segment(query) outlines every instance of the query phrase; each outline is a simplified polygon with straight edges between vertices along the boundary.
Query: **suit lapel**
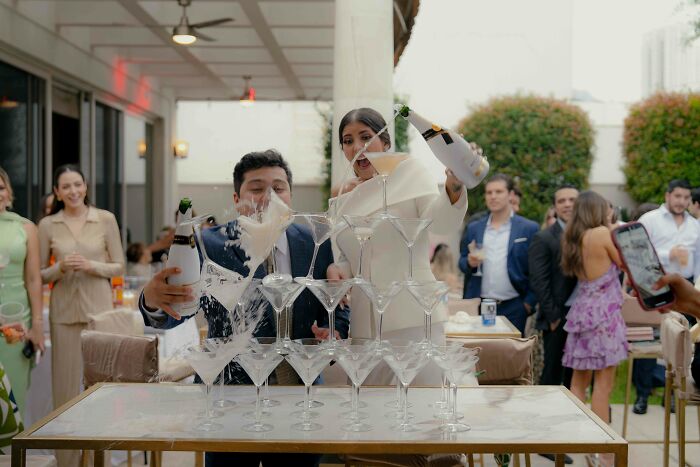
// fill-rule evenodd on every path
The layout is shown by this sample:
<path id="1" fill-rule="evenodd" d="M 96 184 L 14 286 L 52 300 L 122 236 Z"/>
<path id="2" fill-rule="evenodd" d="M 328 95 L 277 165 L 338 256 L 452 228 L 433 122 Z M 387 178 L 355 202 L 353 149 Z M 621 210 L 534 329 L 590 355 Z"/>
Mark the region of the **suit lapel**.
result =
<path id="1" fill-rule="evenodd" d="M 313 252 L 309 252 L 306 242 L 300 230 L 293 224 L 287 229 L 286 233 L 289 246 L 290 263 L 291 273 L 293 277 L 301 277 L 306 276 L 310 265 L 310 259 Z"/>
<path id="2" fill-rule="evenodd" d="M 511 226 L 508 245 L 508 252 L 509 256 L 514 244 L 515 239 L 518 238 L 519 232 L 518 228 L 519 226 L 519 220 L 517 215 L 513 215 L 511 218 Z"/>
<path id="3" fill-rule="evenodd" d="M 476 242 L 482 245 L 483 245 L 485 233 L 486 228 L 488 223 L 489 215 L 487 215 L 484 220 L 479 222 L 478 227 L 476 234 Z"/>
<path id="4" fill-rule="evenodd" d="M 552 234 L 557 241 L 559 241 L 563 232 L 563 230 L 558 220 L 557 220 L 552 227 Z"/>

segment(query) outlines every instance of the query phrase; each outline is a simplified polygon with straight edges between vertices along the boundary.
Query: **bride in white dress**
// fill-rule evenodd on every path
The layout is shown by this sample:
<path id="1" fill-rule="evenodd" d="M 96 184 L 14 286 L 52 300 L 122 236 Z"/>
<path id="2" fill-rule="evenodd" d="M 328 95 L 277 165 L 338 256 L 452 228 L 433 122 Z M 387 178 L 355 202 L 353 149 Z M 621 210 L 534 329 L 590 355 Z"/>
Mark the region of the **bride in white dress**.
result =
<path id="1" fill-rule="evenodd" d="M 460 229 L 467 209 L 467 193 L 462 183 L 447 169 L 444 188 L 439 188 L 425 166 L 410 156 L 390 174 L 387 181 L 387 205 L 389 214 L 404 218 L 432 218 L 429 230 L 437 234 L 451 234 Z M 364 247 L 362 272 L 364 277 L 379 285 L 406 280 L 409 272 L 407 247 L 397 230 L 387 221 L 382 221 Z M 339 205 L 339 214 L 372 216 L 383 209 L 381 181 L 369 160 L 362 154 L 354 164 L 355 179 L 346 184 L 340 197 L 331 199 L 330 203 Z M 383 317 L 382 338 L 420 341 L 424 335 L 424 312 L 407 290 L 403 290 L 390 304 Z M 380 113 L 370 108 L 361 108 L 348 112 L 339 123 L 340 144 L 347 159 L 351 161 L 357 152 L 386 125 Z M 376 336 L 377 319 L 370 302 L 358 286 L 351 291 L 351 337 L 372 338 Z M 350 230 L 346 228 L 332 239 L 336 261 L 345 278 L 354 277 L 359 269 L 359 243 Z M 427 232 L 420 236 L 413 248 L 413 279 L 419 281 L 435 281 L 429 262 L 429 241 Z M 443 324 L 447 317 L 447 309 L 443 306 L 432 315 L 432 341 L 438 344 L 444 341 Z M 380 366 L 368 379 L 366 384 L 390 384 L 394 373 L 385 366 Z M 436 384 L 439 380 L 439 370 L 429 371 L 434 365 L 429 365 L 416 379 L 414 384 Z M 372 152 L 388 151 L 391 146 L 390 136 L 385 131 L 366 150 Z"/>

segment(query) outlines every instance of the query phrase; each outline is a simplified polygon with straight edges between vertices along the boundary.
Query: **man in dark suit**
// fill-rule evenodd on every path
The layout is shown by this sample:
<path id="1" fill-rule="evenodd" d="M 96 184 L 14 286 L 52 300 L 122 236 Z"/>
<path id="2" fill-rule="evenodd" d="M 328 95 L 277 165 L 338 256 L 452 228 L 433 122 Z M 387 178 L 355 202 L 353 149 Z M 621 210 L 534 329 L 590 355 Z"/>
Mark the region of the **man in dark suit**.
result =
<path id="1" fill-rule="evenodd" d="M 461 244 L 459 265 L 465 276 L 464 298 L 491 298 L 497 300 L 497 314 L 505 316 L 523 333 L 527 316 L 534 307 L 536 302 L 534 294 L 530 290 L 528 276 L 528 248 L 531 240 L 539 228 L 537 224 L 514 213 L 510 201 L 513 189 L 512 179 L 504 174 L 496 174 L 489 178 L 485 186 L 485 197 L 489 215 L 468 224 Z M 482 245 L 483 257 L 469 251 L 469 244 Z M 481 264 L 481 275 L 477 274 L 477 269 Z"/>
<path id="2" fill-rule="evenodd" d="M 576 284 L 575 278 L 564 275 L 561 268 L 561 238 L 567 223 L 571 217 L 575 201 L 578 196 L 578 190 L 572 186 L 562 186 L 554 192 L 553 202 L 557 220 L 554 224 L 536 234 L 529 249 L 530 284 L 537 297 L 539 309 L 536 319 L 536 328 L 543 331 L 544 363 L 540 384 L 547 385 L 564 385 L 570 387 L 572 373 L 571 369 L 563 367 L 561 362 L 567 334 L 563 328 L 570 304 L 570 299 Z"/>
<path id="3" fill-rule="evenodd" d="M 292 175 L 284 159 L 275 150 L 246 154 L 234 168 L 234 201 L 239 210 L 244 210 L 249 203 L 261 205 L 270 188 L 287 204 L 291 205 L 291 187 Z M 176 273 L 171 267 L 156 275 L 145 287 L 140 299 L 140 308 L 146 324 L 159 328 L 171 328 L 183 322 L 170 305 L 193 300 L 190 287 L 167 285 L 166 278 Z M 315 245 L 308 228 L 302 225 L 292 224 L 276 242 L 277 248 L 275 258 L 279 271 L 288 273 L 295 277 L 307 275 Z M 225 225 L 204 230 L 202 237 L 209 258 L 217 264 L 246 276 L 250 272 L 245 265 L 246 256 L 243 251 L 231 244 L 237 237 L 235 220 Z M 304 290 L 293 304 L 292 325 L 292 338 L 327 337 L 328 313 L 309 290 Z M 261 461 L 264 466 L 277 465 L 317 465 L 321 456 L 310 454 L 206 453 L 206 466 L 227 465 L 258 466 Z M 213 298 L 202 298 L 202 307 L 209 325 L 208 337 L 226 336 L 231 333 L 227 310 Z M 330 242 L 325 242 L 320 249 L 315 263 L 314 278 L 326 278 L 326 273 L 334 268 Z M 276 335 L 275 322 L 272 309 L 269 305 L 255 334 L 256 337 L 272 337 Z M 339 337 L 346 338 L 349 327 L 349 309 L 340 307 L 335 312 L 335 329 Z M 252 384 L 246 373 L 236 363 L 230 363 L 226 384 Z M 259 266 L 253 277 L 262 278 L 267 274 L 265 267 Z"/>

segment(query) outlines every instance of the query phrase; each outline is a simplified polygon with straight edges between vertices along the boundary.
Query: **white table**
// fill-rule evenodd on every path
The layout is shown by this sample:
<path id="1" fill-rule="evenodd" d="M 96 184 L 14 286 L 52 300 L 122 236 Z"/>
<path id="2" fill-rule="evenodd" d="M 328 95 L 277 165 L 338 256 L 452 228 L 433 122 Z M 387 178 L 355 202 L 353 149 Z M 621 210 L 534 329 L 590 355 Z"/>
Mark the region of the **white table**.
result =
<path id="1" fill-rule="evenodd" d="M 293 404 L 302 399 L 303 386 L 270 386 L 271 396 L 283 403 L 272 410 L 273 431 L 253 435 L 240 428 L 249 421 L 241 415 L 253 408 L 254 388 L 250 386 L 227 386 L 226 391 L 238 404 L 215 421 L 224 425 L 223 431 L 204 433 L 192 430 L 197 413 L 204 409 L 202 386 L 169 384 L 99 384 L 36 425 L 13 439 L 13 467 L 24 467 L 24 451 L 29 448 L 86 449 L 96 450 L 96 467 L 100 466 L 103 451 L 112 449 L 243 452 L 289 452 L 363 454 L 495 453 L 499 452 L 530 453 L 546 452 L 560 454 L 559 459 L 563 463 L 563 453 L 600 452 L 616 453 L 616 467 L 627 466 L 627 443 L 563 387 L 547 386 L 498 386 L 461 388 L 458 398 L 459 410 L 465 414 L 464 422 L 471 425 L 471 431 L 447 435 L 439 430 L 440 422 L 433 418 L 433 409 L 428 405 L 439 398 L 440 388 L 410 388 L 409 395 L 416 422 L 422 430 L 414 433 L 398 433 L 390 430 L 391 420 L 385 416 L 388 411 L 383 405 L 394 398 L 396 389 L 387 387 L 363 388 L 360 396 L 369 406 L 363 410 L 371 416 L 365 421 L 375 427 L 370 432 L 348 433 L 341 430 L 339 413 L 347 410 L 338 406 L 351 395 L 348 387 L 316 387 L 314 398 L 326 404 L 317 410 L 322 415 L 315 421 L 323 425 L 323 430 L 303 433 L 289 428 L 296 421 L 289 413 L 298 409 Z"/>
<path id="2" fill-rule="evenodd" d="M 483 325 L 481 316 L 474 316 L 465 314 L 461 315 L 463 322 L 457 322 L 453 321 L 454 317 L 453 315 L 449 321 L 445 323 L 445 335 L 448 337 L 467 337 L 490 338 L 515 337 L 522 337 L 520 332 L 505 316 L 496 316 L 496 320 L 495 325 L 489 326 Z"/>

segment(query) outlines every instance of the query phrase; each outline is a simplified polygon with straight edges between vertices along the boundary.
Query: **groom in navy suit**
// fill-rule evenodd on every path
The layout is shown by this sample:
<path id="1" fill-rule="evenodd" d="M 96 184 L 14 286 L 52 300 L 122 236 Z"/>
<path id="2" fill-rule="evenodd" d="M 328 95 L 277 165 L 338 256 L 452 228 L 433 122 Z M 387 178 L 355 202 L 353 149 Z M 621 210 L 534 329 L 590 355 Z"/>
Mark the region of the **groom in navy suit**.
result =
<path id="1" fill-rule="evenodd" d="M 246 154 L 234 169 L 234 201 L 239 208 L 248 205 L 247 201 L 260 206 L 270 188 L 287 204 L 291 205 L 291 187 L 292 175 L 285 160 L 274 150 Z M 191 288 L 184 286 L 167 285 L 166 278 L 176 273 L 172 268 L 161 271 L 145 287 L 140 299 L 140 308 L 146 324 L 159 328 L 171 328 L 183 322 L 170 305 L 193 300 Z M 293 223 L 277 241 L 276 261 L 278 272 L 290 274 L 294 277 L 305 276 L 309 269 L 314 248 L 314 244 L 309 228 Z M 247 276 L 250 270 L 243 264 L 247 258 L 241 250 L 230 245 L 237 235 L 234 221 L 222 226 L 217 226 L 203 231 L 202 236 L 209 259 L 226 268 Z M 326 338 L 328 334 L 328 313 L 309 290 L 304 290 L 294 303 L 292 318 L 292 339 L 312 337 Z M 321 456 L 310 454 L 206 453 L 206 466 L 227 465 L 258 466 L 261 461 L 263 466 L 292 464 L 297 465 L 317 465 Z M 202 307 L 209 325 L 208 337 L 219 337 L 232 334 L 226 309 L 214 299 L 202 298 Z M 321 246 L 315 263 L 314 278 L 325 279 L 327 272 L 333 272 L 333 258 L 329 240 Z M 276 335 L 275 322 L 272 308 L 268 306 L 260 325 L 254 335 L 258 337 L 272 337 Z M 349 327 L 349 308 L 339 307 L 335 313 L 335 327 L 338 337 L 346 339 Z M 227 384 L 252 384 L 246 373 L 236 364 L 232 363 L 229 367 Z M 261 265 L 255 272 L 254 277 L 261 278 L 268 272 Z"/>
<path id="2" fill-rule="evenodd" d="M 535 296 L 529 285 L 528 274 L 528 250 L 531 240 L 539 229 L 537 224 L 514 213 L 510 203 L 510 197 L 514 187 L 512 179 L 505 174 L 495 174 L 487 180 L 485 187 L 485 201 L 490 214 L 470 223 L 461 242 L 459 267 L 465 274 L 464 298 L 488 298 L 495 299 L 497 303 L 497 314 L 504 316 L 524 334 L 526 318 L 534 309 L 536 302 Z M 470 243 L 474 249 L 478 244 L 483 250 L 483 257 L 470 252 Z M 476 274 L 480 265 L 481 275 Z"/>

